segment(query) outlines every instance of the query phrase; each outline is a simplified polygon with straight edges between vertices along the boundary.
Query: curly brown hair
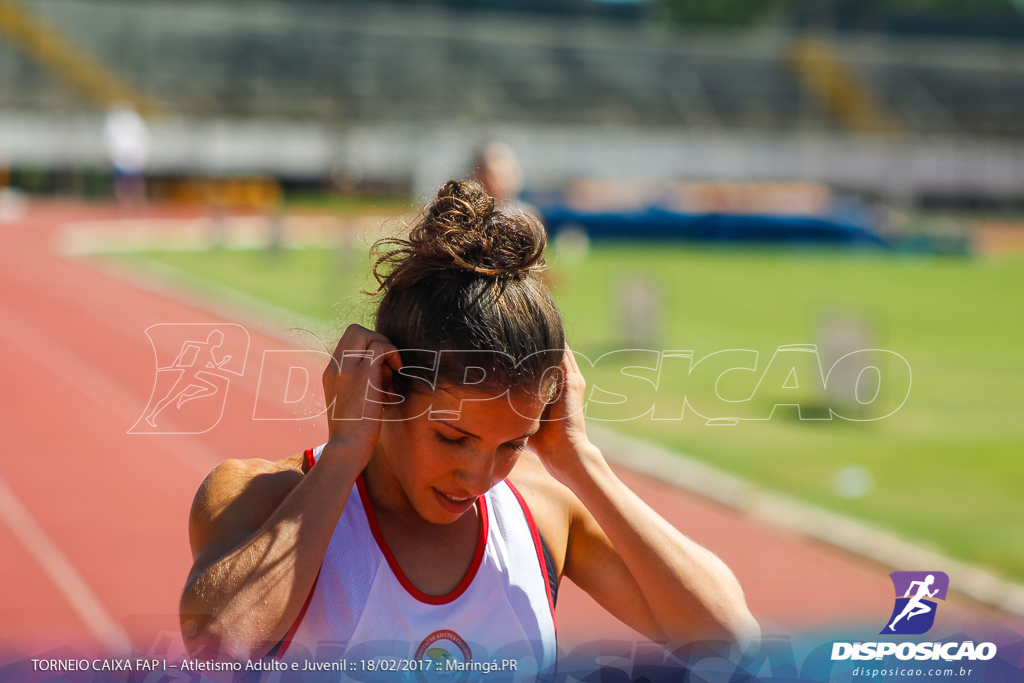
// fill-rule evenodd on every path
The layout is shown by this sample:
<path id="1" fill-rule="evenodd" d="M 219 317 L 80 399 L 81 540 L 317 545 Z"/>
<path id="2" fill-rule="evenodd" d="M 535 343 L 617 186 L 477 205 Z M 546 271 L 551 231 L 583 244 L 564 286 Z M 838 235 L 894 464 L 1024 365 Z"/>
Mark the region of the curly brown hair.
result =
<path id="1" fill-rule="evenodd" d="M 394 378 L 394 389 L 400 393 L 439 385 L 462 386 L 470 382 L 470 369 L 479 368 L 485 373 L 477 387 L 530 392 L 549 402 L 557 391 L 557 375 L 547 371 L 561 363 L 565 342 L 562 320 L 539 275 L 545 267 L 546 232 L 540 221 L 529 214 L 498 209 L 481 184 L 474 181 L 446 182 L 404 238 L 383 238 L 373 245 L 374 271 L 382 295 L 376 314 L 376 329 L 400 349 L 405 370 Z"/>

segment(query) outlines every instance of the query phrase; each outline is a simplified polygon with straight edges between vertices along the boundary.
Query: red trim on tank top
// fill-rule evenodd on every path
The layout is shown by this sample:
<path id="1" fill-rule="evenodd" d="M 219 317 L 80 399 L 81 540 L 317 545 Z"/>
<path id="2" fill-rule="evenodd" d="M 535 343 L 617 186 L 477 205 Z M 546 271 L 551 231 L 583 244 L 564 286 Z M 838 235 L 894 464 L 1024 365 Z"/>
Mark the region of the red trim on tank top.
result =
<path id="1" fill-rule="evenodd" d="M 281 660 L 291 644 L 306 613 L 309 607 L 320 577 L 319 569 L 317 575 L 306 599 L 304 604 L 292 625 L 282 640 L 280 646 L 274 656 L 274 660 Z"/>
<path id="2" fill-rule="evenodd" d="M 523 497 L 511 481 L 504 480 L 517 499 L 522 509 L 527 522 L 530 529 L 544 582 L 545 590 L 554 626 L 557 632 L 557 623 L 555 615 L 555 609 L 553 597 L 551 591 L 551 582 L 547 570 L 547 564 L 545 560 L 542 548 L 539 531 L 531 512 Z"/>
<path id="3" fill-rule="evenodd" d="M 425 604 L 436 605 L 449 604 L 458 598 L 468 589 L 481 565 L 485 551 L 489 528 L 487 505 L 485 496 L 480 496 L 477 501 L 480 518 L 480 532 L 475 552 L 468 570 L 456 587 L 445 595 L 436 596 L 427 594 L 417 588 L 406 576 L 381 535 L 374 510 L 366 489 L 363 476 L 361 473 L 356 481 L 358 489 L 368 521 L 371 532 L 392 571 L 401 584 L 412 597 Z"/>
<path id="4" fill-rule="evenodd" d="M 281 660 L 289 647 L 309 607 L 320 577 L 320 571 L 319 569 L 315 579 L 304 603 L 292 625 L 282 639 L 280 646 L 274 656 L 274 659 Z M 307 466 L 307 470 L 312 468 L 315 464 L 314 449 L 311 448 L 304 451 L 304 455 Z"/>

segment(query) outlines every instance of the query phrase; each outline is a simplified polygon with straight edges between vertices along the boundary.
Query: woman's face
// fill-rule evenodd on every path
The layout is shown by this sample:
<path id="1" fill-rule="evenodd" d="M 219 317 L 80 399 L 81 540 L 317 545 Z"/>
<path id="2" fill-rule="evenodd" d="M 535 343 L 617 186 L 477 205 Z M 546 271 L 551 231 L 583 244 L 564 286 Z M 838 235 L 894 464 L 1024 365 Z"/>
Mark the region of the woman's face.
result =
<path id="1" fill-rule="evenodd" d="M 380 459 L 378 470 L 384 477 L 381 492 L 392 504 L 403 505 L 402 496 L 423 519 L 436 524 L 452 523 L 472 508 L 477 498 L 506 477 L 515 465 L 529 437 L 539 428 L 544 405 L 539 398 L 514 394 L 494 398 L 484 391 L 461 389 L 439 389 L 431 393 L 411 393 L 401 405 L 388 407 L 375 457 Z"/>

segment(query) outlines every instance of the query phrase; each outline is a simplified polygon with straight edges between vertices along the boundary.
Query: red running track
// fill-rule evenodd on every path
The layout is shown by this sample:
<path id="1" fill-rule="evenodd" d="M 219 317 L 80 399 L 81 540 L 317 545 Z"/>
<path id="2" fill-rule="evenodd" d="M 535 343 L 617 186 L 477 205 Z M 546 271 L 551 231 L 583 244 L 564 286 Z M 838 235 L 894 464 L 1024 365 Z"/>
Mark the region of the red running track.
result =
<path id="1" fill-rule="evenodd" d="M 126 433 L 140 416 L 153 388 L 154 354 L 144 330 L 157 323 L 225 323 L 202 306 L 137 287 L 54 253 L 50 243 L 56 228 L 73 220 L 124 217 L 111 207 L 70 204 L 40 204 L 19 222 L 0 224 L 0 581 L 0 649 L 34 655 L 67 645 L 88 654 L 122 646 L 126 635 L 136 652 L 175 655 L 182 652 L 176 615 L 179 592 L 191 562 L 185 525 L 192 496 L 203 477 L 220 460 L 231 457 L 280 458 L 320 442 L 326 433 L 321 421 L 253 421 L 252 414 L 257 388 L 257 366 L 264 350 L 284 348 L 282 341 L 247 324 L 251 339 L 246 373 L 232 381 L 222 420 L 209 432 L 193 435 L 143 435 Z M 876 634 L 892 607 L 892 588 L 884 568 L 834 549 L 754 522 L 733 511 L 639 475 L 621 472 L 628 484 L 682 531 L 716 552 L 732 567 L 744 587 L 752 609 L 768 633 L 792 633 L 804 628 L 862 625 Z M 558 616 L 563 647 L 601 637 L 636 637 L 566 581 L 559 595 Z M 953 595 L 936 622 L 951 631 L 997 620 L 1024 632 L 1021 622 Z M 151 209 L 148 215 L 174 215 L 171 209 Z"/>

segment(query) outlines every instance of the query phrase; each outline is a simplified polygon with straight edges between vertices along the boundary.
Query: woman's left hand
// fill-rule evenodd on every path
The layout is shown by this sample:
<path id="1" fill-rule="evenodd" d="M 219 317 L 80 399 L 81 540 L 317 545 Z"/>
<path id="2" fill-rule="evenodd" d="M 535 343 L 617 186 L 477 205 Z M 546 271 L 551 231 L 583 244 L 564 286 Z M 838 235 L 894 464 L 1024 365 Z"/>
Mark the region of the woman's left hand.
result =
<path id="1" fill-rule="evenodd" d="M 563 569 L 566 576 L 617 617 L 654 640 L 667 641 L 672 647 L 703 638 L 731 638 L 743 646 L 758 634 L 758 627 L 747 607 L 739 583 L 725 564 L 709 551 L 683 535 L 622 483 L 586 434 L 584 414 L 586 384 L 568 345 L 560 368 L 563 374 L 560 397 L 546 408 L 540 430 L 529 438 L 528 447 L 534 451 L 552 476 L 571 491 L 578 505 L 572 514 Z"/>
<path id="2" fill-rule="evenodd" d="M 529 438 L 529 445 L 537 454 L 550 473 L 563 484 L 568 485 L 583 458 L 599 454 L 587 437 L 585 423 L 585 395 L 586 383 L 571 349 L 566 343 L 563 359 L 559 369 L 562 374 L 559 397 L 546 408 L 542 417 L 540 430 Z"/>

